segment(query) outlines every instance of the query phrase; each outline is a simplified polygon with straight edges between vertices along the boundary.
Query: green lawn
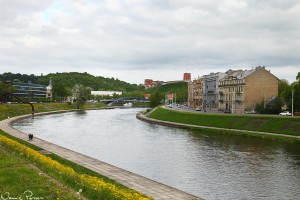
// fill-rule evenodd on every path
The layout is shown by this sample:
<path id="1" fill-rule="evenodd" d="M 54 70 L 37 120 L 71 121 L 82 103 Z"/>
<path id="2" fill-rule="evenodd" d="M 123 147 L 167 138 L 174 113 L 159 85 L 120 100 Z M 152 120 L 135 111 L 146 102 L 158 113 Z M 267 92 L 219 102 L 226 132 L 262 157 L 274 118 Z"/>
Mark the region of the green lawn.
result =
<path id="1" fill-rule="evenodd" d="M 229 115 L 217 114 L 207 114 L 201 113 L 183 112 L 166 109 L 160 107 L 150 114 L 150 117 L 156 119 L 173 122 L 197 125 L 204 126 L 224 128 L 237 129 L 255 131 L 275 133 L 294 135 L 300 136 L 300 118 L 285 117 L 281 116 L 271 116 L 249 115 L 235 115 L 227 114 Z"/>
<path id="2" fill-rule="evenodd" d="M 9 117 L 13 117 L 22 115 L 27 114 L 31 114 L 31 106 L 28 104 L 0 104 L 0 120 L 6 119 Z M 61 103 L 39 103 L 37 104 L 32 104 L 34 105 L 35 113 L 46 112 L 60 110 L 67 110 L 76 109 L 76 105 L 75 104 Z M 106 105 L 102 103 L 85 103 L 82 108 L 85 109 L 94 109 L 106 107 Z"/>
<path id="3" fill-rule="evenodd" d="M 131 199 L 148 199 L 142 195 L 108 178 L 62 158 L 54 154 L 42 155 L 39 153 L 42 149 L 27 142 L 12 136 L 0 130 L 0 134 L 2 141 L 0 139 L 0 200 L 1 196 L 5 199 L 12 199 L 16 198 L 29 199 L 25 197 L 32 194 L 24 191 L 30 190 L 34 195 L 30 197 L 40 197 L 44 199 L 78 199 L 79 195 L 78 191 L 81 190 L 85 198 L 92 199 L 106 199 L 110 200 Z M 20 115 L 31 113 L 31 106 L 24 104 L 2 104 L 0 107 L 0 120 Z M 74 109 L 74 105 L 54 103 L 52 104 L 35 104 L 35 113 L 59 110 L 67 110 Z M 101 104 L 85 104 L 83 109 L 96 109 L 106 106 Z M 57 165 L 60 169 L 57 171 Z M 71 171 L 71 175 L 67 173 Z M 8 140 L 4 138 L 9 138 Z M 23 153 L 23 151 L 28 153 Z"/>
<path id="4" fill-rule="evenodd" d="M 10 152 L 7 151 L 0 146 L 0 198 L 2 194 L 3 199 L 10 199 L 6 197 L 21 197 L 22 199 L 26 199 L 26 196 L 36 197 L 40 197 L 44 199 L 78 199 L 78 195 L 76 191 L 65 186 L 38 169 L 31 163 Z"/>

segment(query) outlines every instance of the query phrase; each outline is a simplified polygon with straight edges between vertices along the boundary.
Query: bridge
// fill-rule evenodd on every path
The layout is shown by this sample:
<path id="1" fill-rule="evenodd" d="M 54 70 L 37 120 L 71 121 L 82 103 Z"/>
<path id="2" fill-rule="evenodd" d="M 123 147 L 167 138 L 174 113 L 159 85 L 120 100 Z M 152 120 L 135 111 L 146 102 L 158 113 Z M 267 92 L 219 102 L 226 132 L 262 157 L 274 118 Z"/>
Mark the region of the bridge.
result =
<path id="1" fill-rule="evenodd" d="M 123 97 L 115 99 L 101 100 L 100 101 L 100 102 L 108 104 L 110 106 L 111 106 L 116 103 L 121 102 L 127 103 L 130 102 L 132 103 L 137 102 L 143 103 L 147 103 L 151 102 L 149 100 L 142 97 L 137 97 L 131 96 L 129 97 Z"/>

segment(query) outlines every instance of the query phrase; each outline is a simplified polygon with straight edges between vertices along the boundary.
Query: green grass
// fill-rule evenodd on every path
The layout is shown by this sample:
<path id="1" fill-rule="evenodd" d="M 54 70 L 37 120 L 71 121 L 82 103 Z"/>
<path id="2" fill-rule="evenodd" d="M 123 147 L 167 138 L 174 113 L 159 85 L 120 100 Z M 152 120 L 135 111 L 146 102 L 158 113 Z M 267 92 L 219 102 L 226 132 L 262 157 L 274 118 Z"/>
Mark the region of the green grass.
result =
<path id="1" fill-rule="evenodd" d="M 101 175 L 101 174 L 95 172 L 82 166 L 65 159 L 58 156 L 54 154 L 50 154 L 45 156 L 49 157 L 54 160 L 57 161 L 62 164 L 66 166 L 70 167 L 76 172 L 81 174 L 85 174 L 97 177 L 102 179 L 106 181 L 107 182 L 117 185 L 118 187 L 125 188 L 129 189 L 128 188 L 124 186 L 113 180 Z"/>
<path id="2" fill-rule="evenodd" d="M 41 197 L 44 199 L 78 199 L 78 195 L 77 195 L 75 190 L 69 188 L 61 184 L 44 173 L 40 171 L 33 165 L 29 162 L 23 159 L 18 156 L 7 151 L 0 147 L 0 197 L 6 198 L 7 197 L 20 197 L 26 200 L 26 195 L 29 195 L 29 192 L 23 193 L 28 190 L 32 192 L 34 197 Z"/>
<path id="3" fill-rule="evenodd" d="M 173 92 L 171 93 L 177 93 L 183 91 L 187 91 L 188 87 L 187 83 L 185 82 L 181 82 L 177 83 L 172 83 L 165 85 L 160 85 L 150 88 L 146 89 L 145 92 L 146 93 L 151 93 L 155 92 L 164 93 L 171 91 Z"/>
<path id="4" fill-rule="evenodd" d="M 62 164 L 66 166 L 71 167 L 76 172 L 82 174 L 87 174 L 89 175 L 98 177 L 103 179 L 107 182 L 113 183 L 113 184 L 118 185 L 118 187 L 128 188 L 124 186 L 100 174 L 86 168 L 82 166 L 72 162 L 54 154 L 51 153 L 45 156 L 49 157 L 53 160 L 57 161 Z M 2 135 L 6 137 L 14 140 L 28 147 L 37 151 L 39 151 L 43 150 L 43 149 L 32 144 L 23 140 L 10 135 L 0 130 L 0 135 Z"/>
<path id="5" fill-rule="evenodd" d="M 165 109 L 160 107 L 150 114 L 150 117 L 156 119 L 173 122 L 204 126 L 224 128 L 245 130 L 265 132 L 293 135 L 300 136 L 300 118 L 296 118 L 277 116 L 270 116 L 248 115 L 234 115 L 212 114 L 207 114 L 186 112 L 182 112 L 171 110 Z"/>
<path id="6" fill-rule="evenodd" d="M 121 199 L 118 197 L 114 196 L 110 190 L 106 189 L 96 190 L 89 188 L 70 177 L 59 174 L 47 166 L 40 165 L 34 161 L 29 159 L 23 155 L 19 154 L 13 149 L 8 149 L 4 150 L 0 145 L 0 169 L 0 194 L 7 195 L 9 191 L 10 195 L 21 195 L 29 188 L 33 192 L 35 196 L 39 195 L 46 199 L 55 199 L 58 197 L 61 199 L 76 199 L 76 193 L 79 189 L 83 190 L 86 198 L 91 199 Z M 126 190 L 130 190 L 128 188 L 116 182 L 93 171 L 53 154 L 45 155 L 45 156 L 66 166 L 70 167 L 78 174 L 85 174 L 102 179 L 107 183 L 113 184 L 118 188 Z M 0 120 L 6 119 L 8 116 L 11 117 L 31 113 L 31 106 L 24 104 L 2 104 L 0 107 Z M 51 104 L 34 104 L 36 113 L 43 112 L 74 109 L 77 106 L 64 103 L 63 104 L 57 103 L 53 103 Z M 37 151 L 43 150 L 43 149 L 8 134 L 0 130 L 0 135 L 2 135 Z M 60 187 L 55 187 L 51 185 L 45 180 L 36 179 L 36 177 L 41 178 L 40 173 L 46 174 L 48 178 L 55 182 L 57 182 Z M 101 103 L 95 104 L 85 104 L 84 109 L 95 109 L 105 107 L 105 105 Z M 17 184 L 21 181 L 16 177 L 23 177 L 22 181 L 31 183 L 29 185 L 25 184 Z M 68 192 L 60 193 L 56 191 L 62 191 L 63 189 Z M 69 191 L 63 188 L 72 188 L 70 193 Z M 7 152 L 4 154 L 1 152 Z"/>
<path id="7" fill-rule="evenodd" d="M 13 117 L 27 114 L 31 114 L 31 106 L 28 104 L 0 104 L 0 120 L 6 119 L 9 117 Z M 46 112 L 61 110 L 67 110 L 76 109 L 76 104 L 60 103 L 40 103 L 36 104 L 32 104 L 34 105 L 35 113 Z M 83 105 L 83 109 L 96 109 L 106 107 L 106 105 L 102 103 L 93 103 L 89 104 L 87 103 Z"/>
<path id="8" fill-rule="evenodd" d="M 37 151 L 39 151 L 43 149 L 32 144 L 21 139 L 15 137 L 9 134 L 4 132 L 5 131 L 0 130 L 0 135 L 2 135 L 6 137 L 14 140 L 20 143 L 21 144 L 22 144 L 28 147 Z"/>

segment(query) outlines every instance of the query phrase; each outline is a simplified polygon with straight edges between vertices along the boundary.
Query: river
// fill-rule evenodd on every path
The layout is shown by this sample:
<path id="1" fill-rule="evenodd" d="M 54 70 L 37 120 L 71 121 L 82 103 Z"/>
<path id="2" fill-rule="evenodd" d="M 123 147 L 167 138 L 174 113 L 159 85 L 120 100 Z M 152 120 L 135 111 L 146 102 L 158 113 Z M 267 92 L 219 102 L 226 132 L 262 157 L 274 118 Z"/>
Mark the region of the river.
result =
<path id="1" fill-rule="evenodd" d="M 198 131 L 173 128 L 150 124 L 136 119 L 136 114 L 144 109 L 139 108 L 128 109 L 98 110 L 72 112 L 42 116 L 37 116 L 32 119 L 30 118 L 14 123 L 14 127 L 26 133 L 33 133 L 34 136 L 92 157 L 157 181 L 171 186 L 206 199 L 300 199 L 300 143 L 287 142 L 276 140 L 271 140 L 213 133 L 205 133 Z"/>

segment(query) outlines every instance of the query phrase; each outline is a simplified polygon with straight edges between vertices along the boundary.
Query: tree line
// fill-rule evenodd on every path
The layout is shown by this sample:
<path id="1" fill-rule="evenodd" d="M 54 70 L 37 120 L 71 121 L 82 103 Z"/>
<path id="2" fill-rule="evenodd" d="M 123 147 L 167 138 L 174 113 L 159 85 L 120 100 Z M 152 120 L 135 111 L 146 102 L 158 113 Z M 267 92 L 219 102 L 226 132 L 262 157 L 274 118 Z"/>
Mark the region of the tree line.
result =
<path id="1" fill-rule="evenodd" d="M 300 112 L 300 71 L 296 76 L 296 81 L 290 84 L 287 80 L 283 79 L 279 80 L 278 87 L 278 95 L 274 100 L 269 103 L 268 102 L 265 106 L 265 101 L 260 104 L 256 105 L 256 111 L 263 114 L 277 114 L 281 112 L 283 110 L 287 110 L 291 111 L 292 109 L 292 103 L 293 101 L 294 112 Z M 292 97 L 293 95 L 293 99 L 292 101 Z"/>
<path id="2" fill-rule="evenodd" d="M 26 83 L 30 82 L 36 84 L 48 85 L 51 78 L 52 84 L 53 98 L 59 101 L 67 97 L 72 95 L 72 89 L 74 92 L 74 87 L 80 86 L 80 88 L 84 87 L 88 91 L 96 90 L 113 91 L 120 91 L 126 94 L 126 93 L 145 89 L 143 85 L 132 84 L 113 78 L 107 78 L 99 76 L 94 76 L 90 74 L 86 73 L 71 72 L 69 73 L 51 73 L 47 75 L 42 75 L 38 76 L 31 74 L 31 75 L 16 73 L 18 74 L 10 73 L 6 73 L 0 74 L 0 80 L 2 83 L 1 87 L 4 91 L 4 83 L 16 81 Z M 86 96 L 87 99 L 91 96 Z"/>

